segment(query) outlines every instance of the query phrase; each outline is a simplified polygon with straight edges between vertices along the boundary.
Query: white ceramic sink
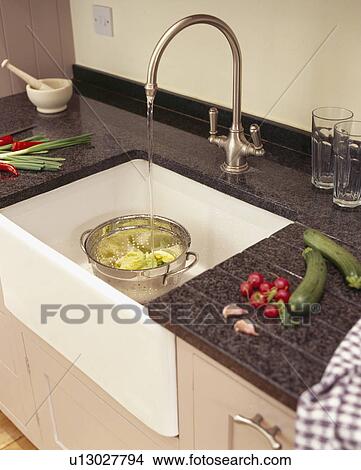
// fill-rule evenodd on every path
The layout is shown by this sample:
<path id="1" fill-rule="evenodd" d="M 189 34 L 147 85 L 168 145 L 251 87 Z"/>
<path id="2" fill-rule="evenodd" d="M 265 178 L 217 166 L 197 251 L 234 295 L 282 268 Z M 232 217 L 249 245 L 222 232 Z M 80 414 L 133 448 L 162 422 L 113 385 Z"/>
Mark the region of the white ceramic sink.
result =
<path id="1" fill-rule="evenodd" d="M 104 324 L 100 324 L 95 310 L 86 323 L 72 324 L 64 322 L 56 308 L 53 316 L 49 317 L 46 324 L 41 323 L 41 304 L 66 304 L 113 304 L 125 307 L 118 316 L 125 319 L 134 318 L 133 307 L 139 305 L 93 275 L 88 268 L 87 261 L 79 246 L 79 237 L 83 231 L 117 215 L 148 212 L 147 161 L 136 160 L 86 178 L 3 209 L 0 218 L 0 276 L 7 308 L 24 323 L 71 361 L 76 360 L 76 366 L 89 376 L 133 414 L 155 431 L 168 436 L 176 436 L 178 432 L 175 349 L 175 339 L 172 333 L 149 319 L 146 310 L 142 307 L 142 318 L 135 323 L 120 324 L 111 319 L 110 310 L 105 310 Z M 153 170 L 155 213 L 174 219 L 184 225 L 192 235 L 192 250 L 199 253 L 200 260 L 198 266 L 189 271 L 188 278 L 195 276 L 289 224 L 288 220 L 238 200 L 155 165 Z M 81 312 L 73 309 L 68 316 L 81 317 Z"/>

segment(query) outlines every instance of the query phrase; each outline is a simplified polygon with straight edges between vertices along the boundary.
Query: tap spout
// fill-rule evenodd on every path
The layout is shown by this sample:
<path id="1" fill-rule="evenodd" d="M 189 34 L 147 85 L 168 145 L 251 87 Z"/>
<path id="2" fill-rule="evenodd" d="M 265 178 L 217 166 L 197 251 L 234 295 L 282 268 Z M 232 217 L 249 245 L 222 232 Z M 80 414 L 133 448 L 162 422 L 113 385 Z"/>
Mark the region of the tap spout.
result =
<path id="1" fill-rule="evenodd" d="M 145 86 L 146 95 L 150 97 L 154 97 L 157 91 L 157 76 L 160 60 L 167 46 L 177 34 L 186 28 L 198 24 L 208 24 L 216 28 L 221 31 L 228 41 L 232 52 L 233 62 L 233 92 L 232 99 L 233 117 L 231 131 L 243 131 L 241 123 L 241 88 L 242 66 L 242 59 L 240 47 L 237 39 L 233 31 L 225 22 L 218 18 L 210 15 L 199 14 L 186 17 L 178 21 L 165 32 L 155 47 L 149 62 L 147 74 L 147 82 Z"/>
<path id="2" fill-rule="evenodd" d="M 226 155 L 225 161 L 221 167 L 223 171 L 231 173 L 242 173 L 248 169 L 247 157 L 252 156 L 264 156 L 264 151 L 261 139 L 259 126 L 253 124 L 250 131 L 252 142 L 248 141 L 245 136 L 241 120 L 241 100 L 242 78 L 242 57 L 240 47 L 237 39 L 233 31 L 225 22 L 218 18 L 210 15 L 199 14 L 186 17 L 178 21 L 166 31 L 160 39 L 152 53 L 148 67 L 147 74 L 147 82 L 145 86 L 146 95 L 148 100 L 154 100 L 158 88 L 157 81 L 158 68 L 162 56 L 167 46 L 178 33 L 187 27 L 199 24 L 207 24 L 213 26 L 223 33 L 227 40 L 231 49 L 233 61 L 233 83 L 232 106 L 232 125 L 228 136 L 217 136 L 217 109 L 213 107 L 210 110 L 210 131 L 209 142 L 223 149 Z"/>

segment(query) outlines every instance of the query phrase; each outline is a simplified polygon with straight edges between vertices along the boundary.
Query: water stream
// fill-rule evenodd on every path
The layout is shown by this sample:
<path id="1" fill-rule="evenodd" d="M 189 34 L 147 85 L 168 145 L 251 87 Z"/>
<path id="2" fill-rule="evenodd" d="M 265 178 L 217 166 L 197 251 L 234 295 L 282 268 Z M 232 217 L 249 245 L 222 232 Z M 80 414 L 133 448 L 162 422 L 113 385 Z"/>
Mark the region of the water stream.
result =
<path id="1" fill-rule="evenodd" d="M 153 186 L 152 178 L 153 164 L 153 117 L 154 101 L 154 97 L 147 96 L 147 135 L 148 157 L 148 181 L 149 203 L 150 226 L 151 234 L 151 251 L 154 255 L 154 211 Z"/>

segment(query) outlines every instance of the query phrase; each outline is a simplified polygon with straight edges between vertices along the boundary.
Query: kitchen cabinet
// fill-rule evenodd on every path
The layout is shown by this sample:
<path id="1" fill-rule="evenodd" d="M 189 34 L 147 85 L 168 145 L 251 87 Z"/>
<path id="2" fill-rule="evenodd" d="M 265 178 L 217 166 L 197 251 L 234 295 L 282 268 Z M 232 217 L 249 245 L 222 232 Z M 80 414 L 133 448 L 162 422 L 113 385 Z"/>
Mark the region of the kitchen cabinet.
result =
<path id="1" fill-rule="evenodd" d="M 180 443 L 181 447 L 200 449 L 291 449 L 293 445 L 295 413 L 247 382 L 226 369 L 197 350 L 178 338 L 177 343 L 178 369 L 180 430 Z"/>
<path id="2" fill-rule="evenodd" d="M 75 366 L 45 344 L 31 333 L 24 334 L 26 352 L 29 363 L 32 386 L 43 440 L 42 447 L 48 449 L 144 449 L 177 448 L 177 439 L 169 438 L 163 438 L 144 426 L 134 417 L 116 403 L 112 403 L 109 396 L 107 400 L 93 383 L 76 370 Z"/>
<path id="3" fill-rule="evenodd" d="M 0 409 L 35 445 L 39 446 L 41 442 L 40 437 L 40 430 L 38 425 L 36 412 L 28 370 L 28 366 L 24 349 L 22 331 L 18 327 L 11 314 L 7 311 L 1 297 L 0 302 L 0 405 Z"/>
<path id="4" fill-rule="evenodd" d="M 134 417 L 61 355 L 27 328 L 3 307 L 0 311 L 0 393 L 0 408 L 31 442 L 40 449 L 119 449 L 123 448 L 136 449 L 178 449 L 178 439 L 161 436 L 150 429 Z"/>
<path id="5" fill-rule="evenodd" d="M 7 386 L 0 387 L 0 408 L 37 447 L 43 449 L 92 449 L 96 448 L 113 449 L 129 448 L 134 449 L 270 449 L 280 446 L 283 450 L 292 448 L 294 431 L 295 413 L 249 383 L 234 374 L 182 340 L 177 338 L 177 366 L 179 421 L 179 437 L 173 438 L 161 436 L 146 426 L 126 410 L 73 364 L 2 308 L 0 312 L 0 381 Z"/>
<path id="6" fill-rule="evenodd" d="M 22 389 L 22 376 L 21 363 L 19 360 L 19 345 L 21 345 L 21 336 L 14 329 L 6 312 L 0 311 L 0 382 L 2 385 L 0 388 L 0 401 L 4 407 L 8 408 L 16 419 L 23 422 L 25 421 L 25 411 L 23 407 L 22 399 L 19 395 Z"/>

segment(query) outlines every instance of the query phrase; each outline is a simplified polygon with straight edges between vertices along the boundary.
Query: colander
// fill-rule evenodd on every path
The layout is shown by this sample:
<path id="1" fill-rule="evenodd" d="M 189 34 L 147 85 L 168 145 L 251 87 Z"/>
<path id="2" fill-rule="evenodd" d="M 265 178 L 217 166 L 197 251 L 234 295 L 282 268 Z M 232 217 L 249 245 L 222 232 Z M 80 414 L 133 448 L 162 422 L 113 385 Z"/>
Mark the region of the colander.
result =
<path id="1" fill-rule="evenodd" d="M 144 304 L 168 292 L 179 284 L 183 274 L 196 264 L 198 260 L 198 254 L 188 250 L 191 244 L 191 238 L 189 232 L 180 224 L 170 219 L 159 216 L 153 216 L 153 228 L 151 225 L 151 217 L 147 214 L 135 214 L 114 218 L 103 223 L 92 229 L 84 231 L 80 238 L 81 247 L 86 255 L 95 275 L 136 301 Z M 172 249 L 172 253 L 177 256 L 174 260 L 160 266 L 143 269 L 120 269 L 109 265 L 100 248 L 116 235 L 118 249 L 126 254 L 130 246 L 150 253 L 152 245 L 156 248 L 158 246 L 165 250 Z M 151 234 L 151 228 L 153 229 L 153 240 Z"/>

